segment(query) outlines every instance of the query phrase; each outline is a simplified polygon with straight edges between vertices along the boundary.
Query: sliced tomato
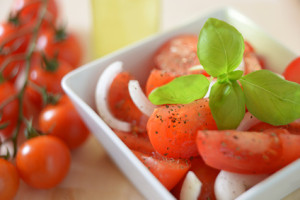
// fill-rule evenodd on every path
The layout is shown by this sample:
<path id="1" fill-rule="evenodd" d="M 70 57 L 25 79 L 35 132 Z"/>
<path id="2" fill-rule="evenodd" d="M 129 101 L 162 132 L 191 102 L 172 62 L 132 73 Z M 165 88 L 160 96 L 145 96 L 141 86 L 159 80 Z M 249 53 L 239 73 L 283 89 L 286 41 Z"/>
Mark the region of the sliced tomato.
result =
<path id="1" fill-rule="evenodd" d="M 131 98 L 129 92 L 128 88 L 128 84 L 130 80 L 134 79 L 132 75 L 131 75 L 127 72 L 122 72 L 116 76 L 111 85 L 108 94 L 108 100 L 109 108 L 113 115 L 117 118 L 124 121 L 135 124 L 135 125 L 139 125 L 141 121 L 143 115 L 140 110 L 136 107 Z"/>
<path id="2" fill-rule="evenodd" d="M 254 53 L 255 51 L 253 47 L 248 41 L 244 41 L 245 47 L 244 54 L 250 53 Z"/>
<path id="3" fill-rule="evenodd" d="M 146 87 L 146 96 L 148 96 L 151 92 L 152 90 L 156 88 L 164 85 L 168 83 L 178 76 L 174 73 L 163 70 L 153 69 L 150 74 L 147 80 Z"/>
<path id="4" fill-rule="evenodd" d="M 159 156 L 160 155 L 150 155 L 135 151 L 132 152 L 137 156 L 137 157 L 149 170 L 168 190 L 171 190 L 185 175 L 189 169 L 191 164 L 187 161 L 189 160 L 179 159 L 167 158 Z"/>
<path id="5" fill-rule="evenodd" d="M 119 138 L 127 145 L 129 149 L 141 152 L 150 154 L 155 151 L 151 143 L 147 134 L 148 133 L 142 132 L 131 132 L 125 132 L 117 130 L 114 130 L 114 131 Z"/>
<path id="6" fill-rule="evenodd" d="M 214 194 L 214 183 L 217 176 L 219 172 L 220 171 L 205 164 L 205 163 L 200 157 L 196 157 L 191 160 L 191 166 L 190 171 L 193 171 L 202 184 L 201 188 L 201 192 L 199 196 L 198 195 L 198 200 L 215 200 L 216 198 Z M 180 198 L 180 194 L 182 185 L 184 180 L 184 177 L 172 190 L 172 194 L 178 199 Z"/>
<path id="7" fill-rule="evenodd" d="M 272 128 L 272 130 L 277 129 L 285 130 L 292 134 L 300 134 L 300 122 L 296 121 L 287 125 L 275 126 L 272 125 L 264 122 L 261 122 L 255 125 L 248 130 L 250 131 L 254 131 L 263 132 L 269 130 L 269 132 Z"/>
<path id="8" fill-rule="evenodd" d="M 297 83 L 300 84 L 300 57 L 298 57 L 292 61 L 286 68 L 283 74 L 283 76 L 284 76 L 286 80 L 292 81 Z"/>
<path id="9" fill-rule="evenodd" d="M 259 58 L 257 57 L 255 53 L 249 52 L 251 53 L 248 53 L 244 54 L 245 72 L 243 73 L 248 74 L 255 71 L 263 69 L 262 68 L 262 66 L 261 66 Z"/>
<path id="10" fill-rule="evenodd" d="M 216 130 L 217 127 L 210 110 L 207 99 L 199 99 L 189 104 L 167 105 L 161 106 L 154 110 L 153 114 L 150 117 L 147 124 L 147 129 L 150 140 L 152 144 L 156 151 L 165 156 L 176 158 L 188 158 L 192 156 L 197 156 L 198 154 L 196 143 L 196 136 L 198 130 Z"/>
<path id="11" fill-rule="evenodd" d="M 198 149 L 203 159 L 209 166 L 222 170 L 238 173 L 254 174 L 265 173 L 271 173 L 276 171 L 300 157 L 300 136 L 291 134 L 281 134 L 282 132 L 276 132 L 276 131 L 264 133 L 260 132 L 244 132 L 232 130 L 227 130 L 223 131 L 198 131 L 197 142 Z"/>
<path id="12" fill-rule="evenodd" d="M 198 35 L 190 35 L 180 35 L 173 38 L 168 41 L 161 46 L 156 53 L 154 59 L 157 68 L 163 70 L 170 71 L 178 73 L 186 73 L 189 68 L 196 65 L 200 65 L 197 55 L 197 51 Z"/>

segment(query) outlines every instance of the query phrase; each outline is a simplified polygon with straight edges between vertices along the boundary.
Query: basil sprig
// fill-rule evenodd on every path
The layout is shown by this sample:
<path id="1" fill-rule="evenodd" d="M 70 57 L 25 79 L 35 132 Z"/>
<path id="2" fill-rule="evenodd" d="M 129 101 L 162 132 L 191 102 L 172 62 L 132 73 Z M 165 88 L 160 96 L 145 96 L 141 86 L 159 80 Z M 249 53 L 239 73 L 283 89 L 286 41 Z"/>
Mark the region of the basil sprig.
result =
<path id="1" fill-rule="evenodd" d="M 262 121 L 275 125 L 282 125 L 287 124 L 299 118 L 300 118 L 300 85 L 296 83 L 284 80 L 272 72 L 267 70 L 262 70 L 256 71 L 244 76 L 242 71 L 236 70 L 243 58 L 244 48 L 244 39 L 240 32 L 230 25 L 223 21 L 213 18 L 209 18 L 204 25 L 199 34 L 198 47 L 197 53 L 200 61 L 207 73 L 213 77 L 217 77 L 217 82 L 212 86 L 209 98 L 209 104 L 213 116 L 219 129 L 234 129 L 239 125 L 245 114 L 245 106 L 257 118 Z M 189 76 L 180 77 L 165 85 L 158 88 L 150 94 L 149 98 L 151 102 L 157 105 L 166 104 L 185 104 L 203 97 L 208 89 L 209 81 L 202 75 L 197 75 L 196 82 L 193 74 Z M 239 81 L 243 88 L 239 85 Z"/>

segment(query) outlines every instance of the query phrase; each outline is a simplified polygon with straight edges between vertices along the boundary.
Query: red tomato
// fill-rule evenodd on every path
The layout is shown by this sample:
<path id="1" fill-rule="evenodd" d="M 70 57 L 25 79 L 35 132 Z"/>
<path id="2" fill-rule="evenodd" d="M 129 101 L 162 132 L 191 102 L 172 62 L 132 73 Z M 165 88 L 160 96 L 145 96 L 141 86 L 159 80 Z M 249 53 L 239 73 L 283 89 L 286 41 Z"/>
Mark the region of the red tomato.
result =
<path id="1" fill-rule="evenodd" d="M 259 58 L 257 57 L 255 53 L 251 52 L 249 53 L 245 53 L 244 56 L 245 69 L 244 72 L 246 74 L 248 74 L 255 71 L 263 69 L 262 68 L 262 66 L 261 66 Z"/>
<path id="2" fill-rule="evenodd" d="M 158 69 L 175 72 L 179 74 L 187 72 L 188 68 L 200 64 L 197 54 L 198 35 L 180 35 L 171 39 L 162 45 L 155 54 L 154 61 Z"/>
<path id="3" fill-rule="evenodd" d="M 65 142 L 70 149 L 75 149 L 81 145 L 85 142 L 89 135 L 89 131 L 77 112 L 75 108 L 69 98 L 65 95 L 59 100 L 58 104 L 54 105 L 48 104 L 42 111 L 39 117 L 39 126 L 40 130 L 46 133 L 57 137 L 61 139 Z"/>
<path id="4" fill-rule="evenodd" d="M 161 106 L 154 110 L 153 114 L 150 117 L 147 124 L 147 129 L 150 140 L 155 150 L 161 154 L 168 157 L 177 158 L 188 158 L 192 156 L 197 156 L 198 154 L 196 143 L 196 136 L 198 130 L 213 130 L 217 129 L 217 127 L 210 110 L 207 99 L 199 99 L 189 104 L 181 105 L 182 104 L 174 105 L 169 105 Z"/>
<path id="5" fill-rule="evenodd" d="M 59 33 L 54 31 L 51 29 L 42 32 L 39 37 L 37 43 L 37 49 L 43 52 L 48 56 L 46 57 L 54 58 L 52 57 L 58 56 L 58 59 L 63 60 L 70 64 L 73 68 L 77 68 L 80 64 L 82 59 L 82 54 L 81 45 L 78 39 L 74 34 L 70 33 L 63 33 L 62 32 L 63 36 L 59 35 Z"/>
<path id="6" fill-rule="evenodd" d="M 2 135 L 6 137 L 8 137 L 12 135 L 15 128 L 16 128 L 18 117 L 19 107 L 19 103 L 17 99 L 15 98 L 4 106 L 3 110 L 0 113 L 1 118 L 0 119 L 0 125 L 2 125 L 6 124 L 5 128 L 0 129 L 0 135 Z M 13 96 L 17 94 L 17 92 L 11 82 L 4 82 L 0 84 L 0 103 L 1 105 L 6 101 Z"/>
<path id="7" fill-rule="evenodd" d="M 119 74 L 118 74 L 111 84 L 108 94 L 108 102 L 109 108 L 112 114 L 117 118 L 123 121 L 125 121 L 131 123 L 135 125 L 139 125 L 141 121 L 143 115 L 140 110 L 136 107 L 131 98 L 129 92 L 128 88 L 128 84 L 130 80 L 135 79 L 127 72 L 123 72 Z"/>
<path id="8" fill-rule="evenodd" d="M 32 187 L 41 189 L 45 189 L 52 188 L 59 184 L 66 176 L 69 170 L 70 166 L 71 156 L 70 151 L 66 145 L 62 141 L 55 137 L 51 136 L 39 136 L 26 141 L 19 149 L 17 153 L 16 160 L 16 164 L 19 174 L 23 181 Z"/>
<path id="9" fill-rule="evenodd" d="M 17 171 L 14 165 L 8 161 L 1 158 L 0 159 L 0 199 L 6 200 L 13 199 L 17 192 L 19 187 L 19 176 Z"/>
<path id="10" fill-rule="evenodd" d="M 162 70 L 154 69 L 153 69 L 150 74 L 147 80 L 146 87 L 146 96 L 148 96 L 151 92 L 152 90 L 156 88 L 164 85 L 168 83 L 174 79 L 175 78 L 179 76 L 174 73 Z"/>
<path id="11" fill-rule="evenodd" d="M 199 157 L 198 157 L 191 159 L 191 166 L 190 171 L 193 171 L 202 184 L 201 188 L 201 192 L 199 196 L 198 195 L 198 200 L 215 200 L 216 198 L 214 194 L 214 186 L 215 180 L 219 172 L 219 170 L 213 168 L 205 164 L 203 160 Z M 178 199 L 180 198 L 180 194 L 182 186 L 184 179 L 183 179 L 173 188 L 172 193 Z"/>
<path id="12" fill-rule="evenodd" d="M 14 83 L 17 78 L 17 77 L 23 69 L 24 67 L 25 61 L 23 60 L 14 60 L 16 61 L 12 61 L 7 64 L 2 72 L 2 74 L 5 79 Z M 11 58 L 11 56 L 0 56 L 0 66 L 4 64 L 6 61 L 7 60 Z"/>
<path id="13" fill-rule="evenodd" d="M 286 67 L 286 68 L 283 74 L 283 76 L 284 76 L 286 80 L 292 81 L 297 83 L 300 84 L 300 57 L 299 57 L 295 59 Z"/>
<path id="14" fill-rule="evenodd" d="M 190 163 L 186 160 L 182 159 L 177 159 L 161 157 L 162 156 L 149 155 L 141 153 L 142 152 L 133 151 L 133 152 L 137 157 L 149 170 L 168 190 L 171 190 L 182 178 L 187 172 L 188 171 L 190 167 Z"/>
<path id="15" fill-rule="evenodd" d="M 232 130 L 227 130 L 223 131 L 198 131 L 197 143 L 198 149 L 203 159 L 207 165 L 219 169 L 237 173 L 255 174 L 264 173 L 271 173 L 276 171 L 298 158 L 300 158 L 300 135 L 284 134 L 280 134 L 283 132 L 275 132 L 277 131 L 263 133 L 259 132 L 243 132 Z"/>
<path id="16" fill-rule="evenodd" d="M 20 36 L 16 36 L 16 34 L 15 33 L 20 31 L 20 28 L 17 26 L 11 23 L 3 22 L 4 23 L 0 23 L 0 45 L 2 48 L 0 52 L 0 55 L 3 56 L 13 53 L 15 54 L 18 53 L 24 53 L 26 50 L 28 45 L 29 39 L 29 35 L 27 34 L 23 34 Z M 5 57 L 1 59 L 3 60 Z"/>
<path id="17" fill-rule="evenodd" d="M 287 125 L 278 126 L 274 126 L 264 122 L 260 122 L 249 129 L 249 131 L 253 131 L 262 132 L 272 129 L 272 130 L 277 129 L 285 130 L 292 134 L 300 134 L 300 122 L 293 122 Z"/>
<path id="18" fill-rule="evenodd" d="M 27 26 L 31 26 L 35 25 L 40 9 L 41 11 L 42 0 L 14 0 L 14 1 L 12 5 L 12 15 L 14 16 L 18 15 L 19 24 Z M 54 24 L 56 24 L 56 21 L 58 13 L 57 6 L 55 0 L 48 0 L 47 3 L 47 10 L 45 18 L 47 19 L 43 21 L 42 26 L 43 28 L 50 27 Z"/>
<path id="19" fill-rule="evenodd" d="M 47 91 L 48 92 L 56 94 L 58 93 L 62 93 L 64 92 L 61 86 L 61 81 L 64 76 L 73 69 L 70 65 L 62 60 L 57 60 L 57 66 L 54 67 L 56 68 L 50 68 L 50 67 L 46 65 L 44 61 L 42 61 L 40 57 L 35 56 L 33 59 L 32 64 L 29 75 L 29 80 L 42 87 L 45 87 Z"/>
<path id="20" fill-rule="evenodd" d="M 137 151 L 144 153 L 150 154 L 155 151 L 151 143 L 150 142 L 148 135 L 144 132 L 145 133 L 140 132 L 138 133 L 136 132 L 132 133 L 115 130 L 114 131 L 119 138 L 124 142 L 129 149 Z"/>
<path id="21" fill-rule="evenodd" d="M 253 47 L 248 41 L 244 41 L 245 47 L 244 54 L 250 53 L 254 53 L 255 52 Z"/>

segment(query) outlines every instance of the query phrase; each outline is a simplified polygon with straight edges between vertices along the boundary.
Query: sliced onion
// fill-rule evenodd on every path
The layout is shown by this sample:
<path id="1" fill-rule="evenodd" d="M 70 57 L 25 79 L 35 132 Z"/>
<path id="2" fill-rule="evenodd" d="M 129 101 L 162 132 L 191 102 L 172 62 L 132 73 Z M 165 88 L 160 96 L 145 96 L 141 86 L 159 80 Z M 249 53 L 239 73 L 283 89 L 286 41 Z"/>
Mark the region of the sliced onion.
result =
<path id="1" fill-rule="evenodd" d="M 264 179 L 268 177 L 268 175 L 264 174 L 255 175 L 245 174 L 241 174 L 233 173 L 225 171 L 222 170 L 218 175 L 215 181 L 215 183 L 214 187 L 216 199 L 221 200 L 231 200 L 235 199 L 240 195 L 250 188 Z"/>
<path id="2" fill-rule="evenodd" d="M 156 106 L 151 103 L 145 95 L 140 86 L 139 82 L 136 80 L 130 80 L 128 86 L 129 91 L 131 98 L 139 110 L 144 114 L 148 116 L 150 116 L 153 112 L 156 107 Z"/>
<path id="3" fill-rule="evenodd" d="M 109 89 L 114 79 L 119 73 L 123 71 L 123 63 L 119 61 L 118 61 L 109 65 L 103 72 L 100 76 L 97 83 L 96 87 L 95 96 L 97 110 L 102 119 L 111 127 L 118 130 L 128 132 L 131 130 L 131 124 L 127 122 L 122 121 L 114 117 L 111 113 L 108 106 L 107 99 Z"/>
<path id="4" fill-rule="evenodd" d="M 255 117 L 249 112 L 246 112 L 243 119 L 240 124 L 236 130 L 241 131 L 246 131 L 253 126 L 257 124 L 262 121 L 259 120 Z"/>
<path id="5" fill-rule="evenodd" d="M 201 192 L 202 183 L 201 182 L 194 173 L 195 172 L 189 171 L 186 176 L 184 180 L 180 194 L 180 200 L 197 200 L 197 199 Z"/>
<path id="6" fill-rule="evenodd" d="M 214 79 L 211 81 L 210 82 L 209 88 L 206 94 L 203 98 L 208 98 L 209 97 L 212 86 L 217 82 L 217 79 Z"/>

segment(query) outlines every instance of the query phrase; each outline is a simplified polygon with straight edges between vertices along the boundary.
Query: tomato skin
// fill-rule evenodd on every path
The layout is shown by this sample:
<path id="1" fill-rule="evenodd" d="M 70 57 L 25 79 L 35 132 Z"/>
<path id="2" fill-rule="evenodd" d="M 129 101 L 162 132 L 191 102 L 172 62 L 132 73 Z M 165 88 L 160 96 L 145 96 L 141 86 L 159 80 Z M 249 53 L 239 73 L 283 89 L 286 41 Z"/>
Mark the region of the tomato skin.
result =
<path id="1" fill-rule="evenodd" d="M 189 68 L 195 65 L 200 65 L 197 53 L 198 35 L 192 35 L 186 34 L 188 35 L 180 35 L 173 38 L 166 42 L 159 48 L 154 57 L 154 62 L 159 70 L 160 69 L 173 72 L 180 74 L 181 73 L 186 73 Z"/>
<path id="2" fill-rule="evenodd" d="M 85 142 L 89 135 L 89 131 L 77 112 L 75 108 L 69 98 L 64 94 L 56 105 L 48 105 L 44 108 L 40 114 L 39 119 L 39 127 L 41 131 L 48 134 L 59 138 L 71 149 L 75 149 L 82 145 Z"/>
<path id="3" fill-rule="evenodd" d="M 276 129 L 278 130 L 287 131 L 292 134 L 300 134 L 300 122 L 295 121 L 295 122 L 290 123 L 290 124 L 278 126 L 274 126 L 264 122 L 261 122 L 253 126 L 249 129 L 249 131 L 253 131 L 262 132 L 268 131 Z"/>
<path id="4" fill-rule="evenodd" d="M 223 131 L 198 131 L 197 144 L 200 154 L 207 165 L 222 170 L 238 173 L 250 174 L 273 173 L 296 159 L 300 157 L 300 148 L 299 144 L 300 140 L 300 135 L 286 134 L 281 132 L 275 132 L 277 131 L 263 133 L 259 132 L 244 132 L 232 130 L 227 130 Z"/>
<path id="5" fill-rule="evenodd" d="M 42 64 L 42 61 L 40 57 L 35 55 L 33 59 L 29 74 L 29 80 L 38 85 L 38 86 L 45 87 L 48 93 L 49 92 L 55 94 L 60 93 L 64 93 L 64 92 L 61 86 L 61 81 L 64 76 L 73 69 L 70 65 L 62 60 L 57 60 L 58 62 L 58 66 L 56 70 L 52 71 L 46 70 L 44 64 Z"/>
<path id="6" fill-rule="evenodd" d="M 14 99 L 6 105 L 4 106 L 1 119 L 0 120 L 0 124 L 8 123 L 8 124 L 4 129 L 0 129 L 0 135 L 7 137 L 11 136 L 17 124 L 19 108 L 19 103 L 17 99 Z M 12 83 L 8 82 L 4 82 L 0 84 L 0 104 L 1 104 L 11 97 L 17 94 L 17 92 Z"/>
<path id="7" fill-rule="evenodd" d="M 190 167 L 190 163 L 186 160 L 182 159 L 172 159 L 174 158 L 169 159 L 164 157 L 152 155 L 145 154 L 137 151 L 133 151 L 133 152 L 137 157 L 149 170 L 168 190 L 171 190 L 181 179 L 188 171 Z"/>
<path id="8" fill-rule="evenodd" d="M 66 33 L 66 37 L 65 38 L 61 40 L 57 40 L 56 37 L 56 33 L 51 28 L 50 30 L 46 30 L 41 33 L 38 39 L 37 44 L 37 49 L 41 51 L 46 54 L 47 57 L 54 58 L 56 55 L 59 60 L 67 61 L 65 62 L 69 63 L 73 68 L 75 68 L 79 67 L 82 59 L 82 50 L 81 45 L 78 39 L 75 34 L 71 33 Z"/>
<path id="9" fill-rule="evenodd" d="M 13 199 L 17 192 L 19 187 L 19 176 L 16 168 L 13 164 L 8 161 L 1 158 L 0 159 L 0 183 L 3 183 L 1 184 L 0 185 L 0 199 L 7 200 Z"/>
<path id="10" fill-rule="evenodd" d="M 141 121 L 143 115 L 140 110 L 136 107 L 130 96 L 128 88 L 128 85 L 129 81 L 134 79 L 134 77 L 127 72 L 122 72 L 116 76 L 112 83 L 108 92 L 108 105 L 111 112 L 115 117 L 123 121 L 125 121 L 131 123 L 135 125 L 139 125 Z"/>
<path id="11" fill-rule="evenodd" d="M 150 117 L 147 124 L 147 129 L 150 140 L 155 150 L 161 154 L 168 157 L 177 158 L 189 158 L 192 156 L 197 156 L 198 152 L 196 144 L 196 136 L 198 130 L 216 130 L 217 127 L 210 110 L 207 99 L 199 99 L 189 104 L 181 105 L 182 104 L 174 105 L 169 105 L 161 106 L 154 110 L 153 114 Z"/>
<path id="12" fill-rule="evenodd" d="M 284 76 L 286 80 L 292 81 L 297 83 L 300 84 L 300 57 L 298 57 L 295 59 L 290 63 L 289 64 L 286 68 L 283 74 L 283 76 Z"/>
<path id="13" fill-rule="evenodd" d="M 57 138 L 53 136 L 39 136 L 26 141 L 19 149 L 17 153 L 16 160 L 16 166 L 22 180 L 32 187 L 40 189 L 45 189 L 52 188 L 59 184 L 63 180 L 67 174 L 70 168 L 71 156 L 70 152 L 68 148 L 62 141 Z"/>

